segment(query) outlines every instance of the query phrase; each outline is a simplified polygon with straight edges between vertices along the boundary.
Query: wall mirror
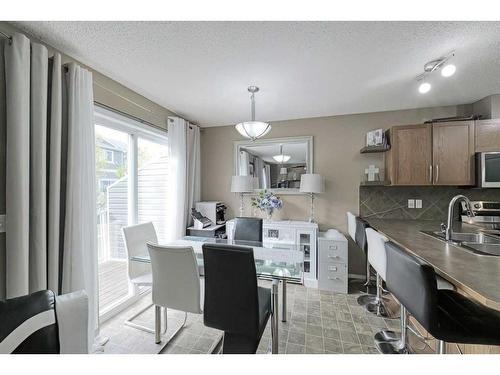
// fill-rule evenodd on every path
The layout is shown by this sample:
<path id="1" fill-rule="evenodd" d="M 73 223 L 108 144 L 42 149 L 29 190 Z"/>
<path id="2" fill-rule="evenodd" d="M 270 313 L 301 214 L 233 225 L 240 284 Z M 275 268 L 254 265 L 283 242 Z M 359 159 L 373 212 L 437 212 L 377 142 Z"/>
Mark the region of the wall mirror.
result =
<path id="1" fill-rule="evenodd" d="M 234 171 L 235 175 L 246 175 L 254 177 L 254 187 L 256 191 L 263 189 L 270 190 L 281 193 L 299 194 L 301 175 L 305 173 L 313 173 L 313 136 L 297 137 L 266 139 L 261 139 L 254 141 L 236 141 L 234 144 Z"/>

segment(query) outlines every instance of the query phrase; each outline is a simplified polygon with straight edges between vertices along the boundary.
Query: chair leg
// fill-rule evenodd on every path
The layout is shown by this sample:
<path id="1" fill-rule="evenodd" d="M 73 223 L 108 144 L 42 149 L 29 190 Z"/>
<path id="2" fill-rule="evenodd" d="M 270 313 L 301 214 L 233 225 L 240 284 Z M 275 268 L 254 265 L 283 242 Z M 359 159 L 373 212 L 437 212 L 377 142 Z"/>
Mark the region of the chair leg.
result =
<path id="1" fill-rule="evenodd" d="M 135 319 L 153 306 L 153 304 L 149 304 L 149 305 L 142 309 L 131 317 L 125 321 L 125 325 L 129 326 L 133 328 L 138 329 L 149 333 L 153 333 L 156 331 L 153 329 L 133 322 L 134 318 Z"/>
<path id="2" fill-rule="evenodd" d="M 389 312 L 385 304 L 390 301 L 382 296 L 382 279 L 377 272 L 377 293 L 373 302 L 367 303 L 364 308 L 369 312 L 374 314 L 378 316 L 390 319 L 395 319 L 400 317 Z M 358 301 L 359 304 L 359 298 Z"/>
<path id="3" fill-rule="evenodd" d="M 159 306 L 155 305 L 155 343 L 158 344 L 161 342 L 161 306 Z"/>
<path id="4" fill-rule="evenodd" d="M 165 306 L 163 315 L 165 320 L 163 333 L 161 330 L 161 306 L 155 306 L 155 343 L 158 344 L 161 342 L 161 337 L 166 333 L 168 325 L 167 320 L 168 322 L 168 317 L 167 312 L 168 310 Z M 166 341 L 165 346 L 185 327 L 187 320 L 187 312 L 184 312 L 184 318 L 183 322 L 176 331 L 174 331 Z"/>
<path id="5" fill-rule="evenodd" d="M 438 340 L 437 343 L 437 349 L 438 349 L 436 353 L 439 354 L 446 354 L 447 351 L 446 346 L 446 342 L 442 340 Z"/>

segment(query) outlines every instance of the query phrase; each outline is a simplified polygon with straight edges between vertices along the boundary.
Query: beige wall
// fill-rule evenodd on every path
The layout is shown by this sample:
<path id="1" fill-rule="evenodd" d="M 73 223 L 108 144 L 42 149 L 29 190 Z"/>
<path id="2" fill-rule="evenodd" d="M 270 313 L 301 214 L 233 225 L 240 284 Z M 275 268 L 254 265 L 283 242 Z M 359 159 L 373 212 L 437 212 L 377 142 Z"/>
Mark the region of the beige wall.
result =
<path id="1" fill-rule="evenodd" d="M 473 104 L 473 113 L 476 115 L 481 115 L 483 119 L 487 119 L 500 118 L 500 94 L 494 94 L 496 95 L 491 95 L 484 98 L 474 103 Z"/>
<path id="2" fill-rule="evenodd" d="M 444 107 L 363 114 L 273 122 L 271 131 L 266 138 L 272 138 L 294 136 L 313 136 L 314 148 L 314 172 L 324 175 L 326 182 L 326 192 L 317 196 L 315 200 L 315 215 L 322 231 L 334 227 L 346 233 L 346 211 L 358 212 L 358 189 L 364 168 L 371 164 L 383 168 L 383 154 L 360 154 L 359 150 L 364 145 L 366 132 L 378 128 L 386 129 L 393 125 L 421 123 L 432 118 L 455 116 L 468 111 L 467 107 L 459 106 Z M 202 168 L 202 200 L 223 200 L 228 206 L 228 217 L 234 217 L 239 209 L 239 199 L 237 195 L 230 192 L 230 182 L 233 171 L 233 141 L 243 139 L 232 126 L 203 128 L 201 140 Z M 283 195 L 284 208 L 274 216 L 278 219 L 306 219 L 309 214 L 309 197 L 302 195 Z M 362 253 L 350 244 L 349 272 L 363 274 L 364 260 Z M 250 216 L 249 197 L 245 197 L 245 214 Z"/>

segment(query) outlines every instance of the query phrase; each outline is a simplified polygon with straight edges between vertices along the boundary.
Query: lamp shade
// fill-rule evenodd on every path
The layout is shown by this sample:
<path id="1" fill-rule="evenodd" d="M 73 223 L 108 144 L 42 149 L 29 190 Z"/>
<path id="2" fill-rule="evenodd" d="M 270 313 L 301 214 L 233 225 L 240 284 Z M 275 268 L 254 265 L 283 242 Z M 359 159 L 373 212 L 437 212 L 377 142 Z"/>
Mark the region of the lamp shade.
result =
<path id="1" fill-rule="evenodd" d="M 311 193 L 321 193 L 325 191 L 323 177 L 319 174 L 302 174 L 300 184 L 300 192 Z"/>
<path id="2" fill-rule="evenodd" d="M 253 192 L 254 188 L 254 184 L 253 177 L 251 176 L 232 176 L 231 187 L 231 192 L 240 193 L 249 192 Z"/>

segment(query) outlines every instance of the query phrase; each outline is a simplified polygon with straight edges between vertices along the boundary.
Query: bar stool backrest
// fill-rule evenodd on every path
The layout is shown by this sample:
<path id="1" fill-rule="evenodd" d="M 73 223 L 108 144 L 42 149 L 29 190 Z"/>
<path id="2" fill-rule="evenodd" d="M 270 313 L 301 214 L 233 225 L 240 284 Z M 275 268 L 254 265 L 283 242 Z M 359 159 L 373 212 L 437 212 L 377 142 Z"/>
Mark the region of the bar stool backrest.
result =
<path id="1" fill-rule="evenodd" d="M 348 228 L 348 232 L 353 241 L 357 240 L 356 239 L 356 217 L 353 213 L 349 212 L 347 212 L 347 218 Z"/>
<path id="2" fill-rule="evenodd" d="M 418 322 L 431 334 L 436 331 L 436 327 L 438 320 L 438 314 L 437 305 L 438 301 L 436 277 L 434 268 L 412 255 L 393 242 L 385 243 L 387 259 L 387 277 L 386 282 L 388 289 Z"/>
<path id="3" fill-rule="evenodd" d="M 356 222 L 355 242 L 366 254 L 368 248 L 366 234 L 366 229 L 369 228 L 369 224 L 365 221 L 359 217 L 355 217 Z"/>
<path id="4" fill-rule="evenodd" d="M 385 244 L 388 240 L 387 238 L 378 232 L 371 228 L 367 228 L 366 232 L 368 247 L 368 260 L 370 264 L 377 272 L 384 281 L 386 280 L 386 273 L 387 265 Z"/>

